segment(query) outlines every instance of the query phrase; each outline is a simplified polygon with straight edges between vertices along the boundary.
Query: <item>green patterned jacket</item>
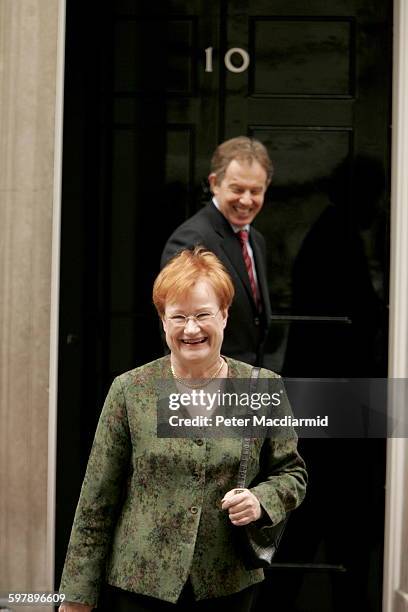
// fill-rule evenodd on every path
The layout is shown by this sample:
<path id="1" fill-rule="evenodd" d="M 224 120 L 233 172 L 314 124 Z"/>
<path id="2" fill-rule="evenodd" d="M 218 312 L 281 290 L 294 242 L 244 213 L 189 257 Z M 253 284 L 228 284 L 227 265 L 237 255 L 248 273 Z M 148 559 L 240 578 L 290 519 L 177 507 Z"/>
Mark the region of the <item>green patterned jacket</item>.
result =
<path id="1" fill-rule="evenodd" d="M 156 434 L 157 416 L 157 380 L 171 379 L 170 358 L 166 356 L 117 377 L 113 382 L 102 411 L 89 460 L 73 525 L 60 588 L 68 601 L 96 605 L 101 583 L 105 578 L 110 585 L 170 602 L 176 602 L 189 575 L 197 600 L 231 594 L 263 580 L 263 570 L 246 570 L 234 544 L 233 529 L 226 512 L 221 510 L 221 500 L 224 494 L 235 487 L 242 441 L 232 438 L 212 439 L 158 438 Z M 297 507 L 304 498 L 307 478 L 304 463 L 296 450 L 296 440 L 267 440 L 257 439 L 251 450 L 247 481 L 251 482 L 258 473 L 261 447 L 265 445 L 262 455 L 267 480 L 250 489 L 258 498 L 272 525 L 280 522 L 288 511 Z M 249 378 L 252 366 L 227 358 L 230 377 Z M 262 368 L 260 377 L 275 378 L 276 374 Z"/>

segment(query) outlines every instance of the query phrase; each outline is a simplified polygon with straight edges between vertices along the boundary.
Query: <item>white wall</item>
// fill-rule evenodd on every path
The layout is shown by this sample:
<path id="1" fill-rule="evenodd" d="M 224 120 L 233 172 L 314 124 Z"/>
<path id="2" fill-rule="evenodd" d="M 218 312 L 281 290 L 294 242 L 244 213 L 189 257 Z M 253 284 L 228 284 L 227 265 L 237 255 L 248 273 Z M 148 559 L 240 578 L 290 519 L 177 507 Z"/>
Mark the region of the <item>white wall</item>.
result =
<path id="1" fill-rule="evenodd" d="M 390 294 L 389 377 L 394 378 L 408 378 L 408 2 L 404 0 L 394 0 L 393 96 L 392 131 L 392 175 L 391 198 L 391 259 Z M 389 439 L 387 447 L 387 474 L 385 540 L 383 612 L 408 612 L 408 439 Z"/>

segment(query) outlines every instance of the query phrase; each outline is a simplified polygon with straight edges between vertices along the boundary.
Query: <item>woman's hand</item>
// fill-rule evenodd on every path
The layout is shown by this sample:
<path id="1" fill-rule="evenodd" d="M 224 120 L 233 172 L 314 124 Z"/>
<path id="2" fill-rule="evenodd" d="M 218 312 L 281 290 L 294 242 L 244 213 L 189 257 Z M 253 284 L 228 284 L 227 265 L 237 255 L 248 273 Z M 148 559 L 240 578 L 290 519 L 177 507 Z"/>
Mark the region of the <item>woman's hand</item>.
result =
<path id="1" fill-rule="evenodd" d="M 240 493 L 236 493 L 236 489 L 233 489 L 225 494 L 224 498 L 222 500 L 222 510 L 228 510 L 231 523 L 237 526 L 243 526 L 257 520 L 261 517 L 262 512 L 260 503 L 256 496 L 247 489 L 239 489 Z"/>
<path id="2" fill-rule="evenodd" d="M 86 604 L 76 603 L 67 602 L 62 604 L 58 607 L 58 612 L 91 612 L 94 608 L 94 606 L 91 606 Z"/>

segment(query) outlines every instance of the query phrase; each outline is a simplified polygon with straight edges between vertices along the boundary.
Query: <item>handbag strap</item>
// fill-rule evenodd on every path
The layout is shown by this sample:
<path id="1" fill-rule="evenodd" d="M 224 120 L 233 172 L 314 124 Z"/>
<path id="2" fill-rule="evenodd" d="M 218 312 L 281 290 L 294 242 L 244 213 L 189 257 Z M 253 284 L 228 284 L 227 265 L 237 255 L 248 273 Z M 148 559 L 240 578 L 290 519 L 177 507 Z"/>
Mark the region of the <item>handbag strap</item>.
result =
<path id="1" fill-rule="evenodd" d="M 246 476 L 249 457 L 250 450 L 252 439 L 250 438 L 243 438 L 242 443 L 240 462 L 238 473 L 237 489 L 241 489 L 245 488 Z M 260 367 L 253 367 L 251 372 L 249 393 L 252 394 L 256 388 L 258 377 L 259 379 Z"/>

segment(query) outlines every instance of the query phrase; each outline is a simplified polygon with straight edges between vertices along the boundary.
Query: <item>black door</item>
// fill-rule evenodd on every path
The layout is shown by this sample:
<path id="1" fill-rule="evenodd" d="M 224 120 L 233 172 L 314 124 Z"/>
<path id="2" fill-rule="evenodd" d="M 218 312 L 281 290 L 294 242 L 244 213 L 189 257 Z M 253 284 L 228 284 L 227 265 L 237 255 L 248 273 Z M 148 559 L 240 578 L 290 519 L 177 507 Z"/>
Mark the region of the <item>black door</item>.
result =
<path id="1" fill-rule="evenodd" d="M 158 3 L 124 0 L 100 3 L 97 8 L 67 0 L 67 24 L 61 282 L 57 524 L 57 578 L 61 570 L 68 535 L 86 461 L 103 398 L 114 375 L 160 356 L 162 349 L 157 319 L 151 304 L 151 289 L 163 246 L 171 231 L 208 199 L 209 158 L 218 141 L 245 133 L 263 140 L 275 164 L 275 175 L 256 225 L 267 238 L 270 289 L 274 315 L 267 350 L 267 366 L 289 377 L 358 377 L 386 375 L 388 241 L 388 190 L 392 3 L 379 0 L 347 0 L 302 2 L 170 0 Z M 300 446 L 310 469 L 309 497 L 292 518 L 274 568 L 263 585 L 259 602 L 275 610 L 381 610 L 385 446 L 382 440 L 300 440 Z"/>

